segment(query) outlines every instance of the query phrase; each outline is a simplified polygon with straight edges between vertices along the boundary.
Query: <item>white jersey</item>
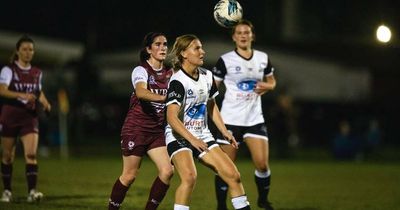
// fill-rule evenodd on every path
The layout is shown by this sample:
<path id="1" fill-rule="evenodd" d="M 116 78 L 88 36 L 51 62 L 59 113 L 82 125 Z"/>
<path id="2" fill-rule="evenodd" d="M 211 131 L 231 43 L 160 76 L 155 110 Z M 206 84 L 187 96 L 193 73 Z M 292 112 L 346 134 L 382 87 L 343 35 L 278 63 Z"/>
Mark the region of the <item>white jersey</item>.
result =
<path id="1" fill-rule="evenodd" d="M 246 59 L 241 56 L 235 51 L 231 51 L 221 56 L 217 62 L 216 66 L 213 68 L 214 78 L 217 81 L 224 81 L 226 88 L 225 94 L 221 109 L 221 115 L 225 124 L 240 126 L 251 126 L 265 122 L 262 112 L 261 97 L 253 91 L 258 81 L 263 81 L 264 77 L 272 75 L 274 70 L 270 62 L 267 54 L 261 51 L 253 50 L 253 55 L 248 59 Z"/>
<path id="2" fill-rule="evenodd" d="M 208 128 L 207 121 L 207 103 L 209 99 L 213 99 L 218 95 L 218 91 L 212 76 L 212 72 L 206 69 L 198 68 L 199 72 L 199 77 L 195 79 L 188 75 L 185 71 L 181 70 L 173 74 L 170 80 L 168 90 L 166 104 L 167 106 L 171 104 L 178 104 L 180 108 L 178 115 L 179 118 L 189 132 L 196 137 L 206 142 L 214 140 L 213 136 Z M 167 144 L 178 139 L 183 139 L 180 135 L 173 131 L 170 125 L 168 124 L 165 131 Z"/>

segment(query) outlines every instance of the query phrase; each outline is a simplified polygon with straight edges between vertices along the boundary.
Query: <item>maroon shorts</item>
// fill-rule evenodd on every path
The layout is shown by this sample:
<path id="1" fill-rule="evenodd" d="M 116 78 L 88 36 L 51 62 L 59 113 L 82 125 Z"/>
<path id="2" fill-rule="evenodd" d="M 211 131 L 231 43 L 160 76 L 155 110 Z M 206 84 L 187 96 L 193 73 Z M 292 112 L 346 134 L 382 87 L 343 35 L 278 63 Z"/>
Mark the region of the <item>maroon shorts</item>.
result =
<path id="1" fill-rule="evenodd" d="M 161 133 L 151 133 L 139 132 L 135 132 L 131 135 L 127 135 L 121 136 L 121 148 L 123 156 L 128 156 L 133 155 L 141 157 L 145 155 L 148 151 L 155 148 L 160 147 L 166 146 L 165 138 L 165 134 L 163 132 Z"/>
<path id="2" fill-rule="evenodd" d="M 1 114 L 0 119 L 0 126 L 1 136 L 6 137 L 10 137 L 23 136 L 30 133 L 38 133 L 38 127 L 39 125 L 37 116 L 29 112 L 24 109 L 7 105 L 3 105 Z"/>

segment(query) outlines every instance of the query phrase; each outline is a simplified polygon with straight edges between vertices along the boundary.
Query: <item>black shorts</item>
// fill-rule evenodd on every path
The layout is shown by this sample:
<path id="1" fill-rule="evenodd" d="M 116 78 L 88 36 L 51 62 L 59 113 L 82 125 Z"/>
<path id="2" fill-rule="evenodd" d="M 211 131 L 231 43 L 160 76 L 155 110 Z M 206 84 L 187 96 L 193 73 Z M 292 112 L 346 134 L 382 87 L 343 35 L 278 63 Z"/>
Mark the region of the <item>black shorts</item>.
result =
<path id="1" fill-rule="evenodd" d="M 262 139 L 268 141 L 268 135 L 266 126 L 264 123 L 260 123 L 252 126 L 242 126 L 226 125 L 227 130 L 232 133 L 239 145 L 243 142 L 246 137 L 250 137 Z M 215 136 L 217 140 L 216 140 L 218 144 L 230 144 L 230 142 L 224 139 L 224 138 L 219 131 Z"/>
<path id="2" fill-rule="evenodd" d="M 187 150 L 191 151 L 194 158 L 200 159 L 206 152 L 200 152 L 189 143 L 190 142 L 184 139 L 179 139 L 181 140 L 176 140 L 169 143 L 167 146 L 168 153 L 170 157 L 170 159 L 177 153 L 183 150 Z M 218 144 L 215 142 L 217 141 L 208 141 L 210 142 L 206 142 L 208 146 L 209 151 L 210 150 L 215 147 L 218 147 Z"/>

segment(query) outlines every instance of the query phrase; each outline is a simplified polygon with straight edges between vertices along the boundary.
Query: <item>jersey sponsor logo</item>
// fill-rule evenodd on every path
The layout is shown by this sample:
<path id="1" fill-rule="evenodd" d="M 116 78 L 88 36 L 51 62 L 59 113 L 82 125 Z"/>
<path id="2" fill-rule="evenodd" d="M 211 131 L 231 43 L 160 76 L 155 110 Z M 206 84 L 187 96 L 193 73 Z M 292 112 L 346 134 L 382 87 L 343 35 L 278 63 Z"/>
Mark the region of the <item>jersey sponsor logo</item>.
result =
<path id="1" fill-rule="evenodd" d="M 163 95 L 163 96 L 167 95 L 167 89 L 156 89 L 150 88 L 150 90 L 151 92 L 159 95 Z"/>
<path id="2" fill-rule="evenodd" d="M 256 86 L 257 82 L 256 80 L 252 80 L 248 79 L 250 80 L 244 80 L 238 83 L 237 86 L 240 90 L 245 91 L 249 91 L 247 92 L 253 91 L 253 90 Z"/>
<path id="3" fill-rule="evenodd" d="M 182 96 L 178 93 L 177 93 L 174 91 L 173 91 L 167 95 L 169 96 L 167 97 L 172 98 L 182 98 Z"/>
<path id="4" fill-rule="evenodd" d="M 206 110 L 206 105 L 204 104 L 198 104 L 200 105 L 196 105 L 190 108 L 189 109 L 187 112 L 187 116 L 188 116 L 193 119 L 204 119 Z"/>
<path id="5" fill-rule="evenodd" d="M 34 92 L 38 90 L 38 85 L 35 83 L 14 83 L 15 90 L 16 90 L 20 92 L 30 92 L 28 93 Z"/>

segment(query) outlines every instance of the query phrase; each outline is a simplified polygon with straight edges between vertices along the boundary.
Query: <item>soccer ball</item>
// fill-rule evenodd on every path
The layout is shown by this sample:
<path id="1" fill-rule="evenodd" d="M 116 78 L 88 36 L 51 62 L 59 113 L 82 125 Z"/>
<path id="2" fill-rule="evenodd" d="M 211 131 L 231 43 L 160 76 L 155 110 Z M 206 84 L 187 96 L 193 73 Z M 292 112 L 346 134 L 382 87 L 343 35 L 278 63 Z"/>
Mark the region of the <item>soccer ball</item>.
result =
<path id="1" fill-rule="evenodd" d="M 235 25 L 242 18 L 243 12 L 241 5 L 235 0 L 221 0 L 215 5 L 214 10 L 214 18 L 219 25 L 224 27 L 229 28 Z"/>

